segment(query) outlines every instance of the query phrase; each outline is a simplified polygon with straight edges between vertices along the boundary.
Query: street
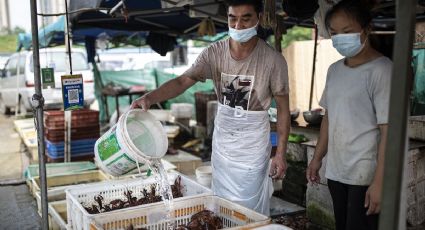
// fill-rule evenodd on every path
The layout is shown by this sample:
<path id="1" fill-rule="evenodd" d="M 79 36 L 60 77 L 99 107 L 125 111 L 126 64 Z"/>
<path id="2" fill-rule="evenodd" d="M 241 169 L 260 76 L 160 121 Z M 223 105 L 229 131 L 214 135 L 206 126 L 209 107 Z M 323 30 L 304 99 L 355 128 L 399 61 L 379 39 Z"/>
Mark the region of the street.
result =
<path id="1" fill-rule="evenodd" d="M 30 194 L 23 178 L 23 172 L 29 162 L 28 158 L 25 154 L 25 149 L 17 132 L 15 131 L 13 122 L 15 118 L 14 116 L 8 116 L 0 115 L 0 201 L 0 230 L 7 229 L 13 230 L 18 229 L 40 229 L 41 220 L 37 212 L 37 206 L 35 200 Z"/>

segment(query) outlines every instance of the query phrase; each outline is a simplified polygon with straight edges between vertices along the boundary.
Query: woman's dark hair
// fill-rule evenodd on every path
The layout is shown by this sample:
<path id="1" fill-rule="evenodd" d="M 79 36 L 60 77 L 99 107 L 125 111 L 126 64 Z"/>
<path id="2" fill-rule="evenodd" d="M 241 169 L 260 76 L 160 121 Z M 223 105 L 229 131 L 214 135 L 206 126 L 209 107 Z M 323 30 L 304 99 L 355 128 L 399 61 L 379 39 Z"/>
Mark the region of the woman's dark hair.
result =
<path id="1" fill-rule="evenodd" d="M 342 0 L 332 7 L 326 14 L 325 19 L 325 24 L 328 31 L 330 27 L 330 21 L 335 14 L 339 12 L 343 12 L 359 23 L 362 28 L 366 28 L 370 26 L 370 23 L 372 19 L 372 15 L 370 10 L 370 6 L 369 6 L 364 2 L 366 1 L 354 0 Z"/>
<path id="2" fill-rule="evenodd" d="M 257 14 L 261 13 L 263 9 L 263 7 L 262 0 L 226 0 L 225 3 L 227 9 L 231 6 L 248 5 L 252 5 L 254 8 Z"/>

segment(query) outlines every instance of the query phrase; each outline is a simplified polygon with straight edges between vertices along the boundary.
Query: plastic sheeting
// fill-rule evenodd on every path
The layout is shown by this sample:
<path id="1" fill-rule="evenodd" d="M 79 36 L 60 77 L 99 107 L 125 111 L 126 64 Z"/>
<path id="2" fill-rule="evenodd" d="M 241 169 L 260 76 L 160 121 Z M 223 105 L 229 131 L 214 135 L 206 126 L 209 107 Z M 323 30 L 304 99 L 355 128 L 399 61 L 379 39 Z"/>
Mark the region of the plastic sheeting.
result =
<path id="1" fill-rule="evenodd" d="M 190 88 L 185 91 L 184 93 L 173 99 L 168 100 L 165 104 L 166 109 L 169 109 L 172 103 L 190 103 L 194 105 L 195 105 L 195 95 L 194 97 L 195 92 L 202 91 L 213 91 L 214 89 L 213 83 L 211 80 L 207 80 L 205 83 L 199 82 L 194 85 Z M 159 85 L 160 85 L 171 79 L 176 77 L 176 75 L 163 72 L 159 70 L 155 70 L 155 73 L 157 77 Z"/>
<path id="2" fill-rule="evenodd" d="M 425 115 L 425 49 L 413 49 L 413 61 L 412 66 L 413 64 L 414 78 L 414 84 L 412 93 L 413 99 L 412 97 L 411 111 L 412 115 Z"/>
<path id="3" fill-rule="evenodd" d="M 171 79 L 177 77 L 177 75 L 168 73 L 155 69 L 130 70 L 122 71 L 97 71 L 97 67 L 94 67 L 95 77 L 95 94 L 99 104 L 99 117 L 101 121 L 106 121 L 106 116 L 104 104 L 101 95 L 101 91 L 103 87 L 109 84 L 113 84 L 117 86 L 128 87 L 136 85 L 144 85 L 147 90 L 151 90 Z M 196 84 L 177 97 L 169 100 L 165 104 L 165 109 L 169 109 L 172 103 L 188 103 L 195 104 L 195 99 L 194 94 L 198 91 L 211 91 L 214 89 L 212 81 L 209 80 L 204 83 L 200 82 Z M 108 103 L 108 111 L 111 116 L 115 110 L 115 97 L 107 97 Z M 129 100 L 127 96 L 123 96 L 119 98 L 119 103 L 120 107 L 129 105 Z M 133 100 L 136 99 L 137 96 L 133 96 Z"/>

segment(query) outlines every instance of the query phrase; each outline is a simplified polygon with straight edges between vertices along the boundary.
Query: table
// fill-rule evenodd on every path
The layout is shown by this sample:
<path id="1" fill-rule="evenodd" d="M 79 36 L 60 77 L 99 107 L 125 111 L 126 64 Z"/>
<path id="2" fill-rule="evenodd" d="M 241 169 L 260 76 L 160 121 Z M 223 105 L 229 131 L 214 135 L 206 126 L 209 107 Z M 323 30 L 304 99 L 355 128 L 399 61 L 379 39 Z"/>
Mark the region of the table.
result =
<path id="1" fill-rule="evenodd" d="M 111 96 L 115 97 L 115 101 L 117 113 L 117 121 L 118 123 L 119 115 L 119 97 L 124 96 L 128 96 L 129 98 L 129 104 L 133 103 L 132 102 L 132 97 L 133 95 L 137 95 L 141 96 L 148 92 L 146 91 L 148 90 L 131 90 L 128 88 L 121 88 L 107 87 L 102 89 L 101 94 L 102 92 L 102 98 L 104 102 L 106 113 L 107 122 L 110 119 L 108 107 L 107 96 Z"/>
<path id="2" fill-rule="evenodd" d="M 162 159 L 166 160 L 177 167 L 176 170 L 186 175 L 195 175 L 195 172 L 196 168 L 202 165 L 202 159 L 189 153 L 182 150 L 178 150 L 178 154 L 174 155 L 165 155 Z"/>

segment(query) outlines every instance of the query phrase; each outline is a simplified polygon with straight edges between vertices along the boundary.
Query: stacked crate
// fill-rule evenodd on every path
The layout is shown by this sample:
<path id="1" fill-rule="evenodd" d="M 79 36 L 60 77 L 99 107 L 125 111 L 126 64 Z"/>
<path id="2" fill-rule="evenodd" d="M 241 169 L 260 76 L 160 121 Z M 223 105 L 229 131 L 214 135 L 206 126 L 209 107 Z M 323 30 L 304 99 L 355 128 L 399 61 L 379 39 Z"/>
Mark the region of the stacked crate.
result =
<path id="1" fill-rule="evenodd" d="M 99 128 L 99 112 L 97 111 L 85 109 L 87 110 L 77 110 L 72 112 L 71 125 L 71 160 L 84 160 L 93 158 L 94 152 L 94 147 L 96 140 L 100 137 Z M 44 111 L 44 119 L 45 139 L 46 153 L 49 162 L 56 162 L 63 161 L 64 157 L 64 138 L 65 134 L 64 119 L 64 111 Z"/>

